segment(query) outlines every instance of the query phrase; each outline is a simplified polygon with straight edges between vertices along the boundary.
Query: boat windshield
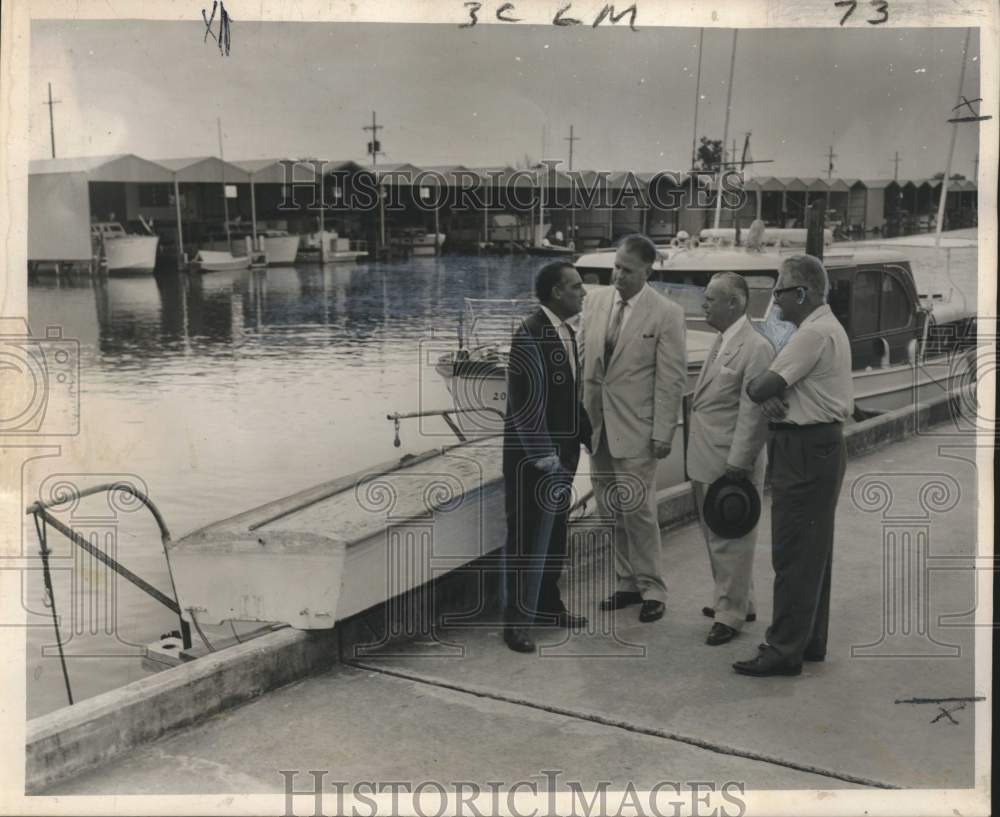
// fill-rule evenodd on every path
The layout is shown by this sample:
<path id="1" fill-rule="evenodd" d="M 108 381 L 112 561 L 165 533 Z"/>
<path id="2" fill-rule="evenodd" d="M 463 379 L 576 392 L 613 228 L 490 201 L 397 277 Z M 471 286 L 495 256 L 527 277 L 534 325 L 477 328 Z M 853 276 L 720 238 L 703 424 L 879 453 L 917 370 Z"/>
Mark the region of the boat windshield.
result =
<path id="1" fill-rule="evenodd" d="M 770 341 L 776 350 L 780 350 L 794 331 L 794 324 L 781 320 L 772 305 L 771 293 L 778 271 L 744 275 L 749 291 L 748 315 L 752 320 L 755 329 Z M 649 281 L 653 287 L 670 298 L 684 309 L 689 328 L 712 331 L 706 322 L 702 306 L 705 288 L 714 271 L 697 271 L 689 272 L 670 270 L 661 274 L 671 277 L 669 281 Z"/>
<path id="2" fill-rule="evenodd" d="M 660 274 L 660 280 L 651 280 L 650 284 L 656 289 L 669 297 L 683 308 L 687 317 L 701 319 L 704 315 L 702 305 L 705 288 L 715 271 L 698 271 L 690 272 L 670 270 Z M 765 320 L 771 300 L 771 292 L 777 276 L 776 272 L 742 276 L 748 284 L 750 295 L 747 314 L 754 320 Z"/>

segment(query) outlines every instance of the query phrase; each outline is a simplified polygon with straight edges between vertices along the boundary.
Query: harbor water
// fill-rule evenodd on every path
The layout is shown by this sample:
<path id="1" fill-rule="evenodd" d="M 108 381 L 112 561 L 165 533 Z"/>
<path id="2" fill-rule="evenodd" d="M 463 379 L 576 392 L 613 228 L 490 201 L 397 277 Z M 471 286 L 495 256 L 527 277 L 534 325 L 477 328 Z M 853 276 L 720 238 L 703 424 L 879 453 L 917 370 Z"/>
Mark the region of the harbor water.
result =
<path id="1" fill-rule="evenodd" d="M 523 256 L 489 257 L 448 256 L 382 263 L 273 268 L 267 270 L 132 278 L 38 277 L 29 284 L 29 321 L 35 337 L 53 325 L 79 344 L 80 433 L 42 451 L 23 468 L 24 504 L 49 496 L 60 483 L 82 487 L 125 478 L 138 484 L 159 506 L 174 538 L 223 517 L 371 465 L 455 441 L 442 421 L 403 421 L 398 449 L 387 413 L 447 408 L 452 401 L 433 365 L 438 355 L 453 348 L 465 298 L 518 298 L 531 296 L 533 274 L 545 260 Z M 141 661 L 142 646 L 178 627 L 177 617 L 122 579 L 113 580 L 58 533 L 49 531 L 56 600 L 74 697 L 79 700 L 147 675 Z M 95 497 L 59 517 L 98 536 L 119 561 L 170 595 L 170 584 L 157 529 L 147 514 Z M 66 694 L 40 570 L 30 570 L 23 583 L 22 600 L 28 616 L 28 718 L 66 705 Z M 945 292 L 940 252 L 899 248 L 913 255 L 918 286 Z M 976 291 L 975 250 L 953 250 L 950 275 L 974 309 Z M 24 528 L 22 553 L 36 558 L 37 538 L 29 519 Z"/>

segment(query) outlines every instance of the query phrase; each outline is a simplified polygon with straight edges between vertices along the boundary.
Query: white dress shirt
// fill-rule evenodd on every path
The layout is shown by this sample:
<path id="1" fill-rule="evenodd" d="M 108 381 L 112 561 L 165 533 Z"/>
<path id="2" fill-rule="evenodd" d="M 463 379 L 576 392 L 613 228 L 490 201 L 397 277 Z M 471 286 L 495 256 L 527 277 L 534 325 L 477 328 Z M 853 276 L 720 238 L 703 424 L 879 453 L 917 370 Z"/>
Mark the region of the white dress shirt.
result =
<path id="1" fill-rule="evenodd" d="M 552 311 L 542 304 L 541 308 L 555 328 L 565 348 L 574 379 L 576 378 L 576 357 L 574 353 L 574 347 L 568 320 L 564 321 L 556 316 Z"/>
<path id="2" fill-rule="evenodd" d="M 727 345 L 748 321 L 745 313 L 722 333 L 720 345 L 716 356 L 721 356 Z"/>
<path id="3" fill-rule="evenodd" d="M 619 338 L 624 330 L 631 315 L 638 301 L 645 296 L 647 291 L 652 289 L 647 283 L 640 291 L 625 302 L 625 306 L 622 314 L 621 323 L 619 331 Z M 620 293 L 616 288 L 614 292 L 612 307 L 609 319 L 608 327 L 609 331 L 614 322 L 616 312 L 623 300 Z"/>

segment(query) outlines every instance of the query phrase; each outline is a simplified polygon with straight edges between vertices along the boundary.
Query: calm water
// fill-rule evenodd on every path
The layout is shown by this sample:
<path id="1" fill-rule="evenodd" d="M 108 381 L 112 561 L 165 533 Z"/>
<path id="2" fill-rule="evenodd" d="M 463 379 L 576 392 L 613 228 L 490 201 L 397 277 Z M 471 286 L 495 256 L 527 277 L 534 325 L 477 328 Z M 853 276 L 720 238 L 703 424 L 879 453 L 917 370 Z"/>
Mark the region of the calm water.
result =
<path id="1" fill-rule="evenodd" d="M 39 279 L 29 287 L 29 320 L 35 334 L 54 324 L 81 343 L 81 434 L 58 456 L 33 462 L 25 482 L 35 490 L 65 479 L 84 486 L 134 474 L 160 508 L 175 538 L 204 524 L 363 467 L 454 440 L 443 425 L 403 423 L 401 448 L 395 448 L 386 412 L 448 407 L 451 399 L 430 363 L 455 344 L 457 321 L 465 298 L 529 297 L 537 259 L 448 257 L 387 264 L 314 266 L 192 276 L 66 281 Z M 56 604 L 71 630 L 69 672 L 78 700 L 144 675 L 135 648 L 177 627 L 176 617 L 121 579 L 112 587 L 82 559 L 73 570 L 56 571 Z M 102 528 L 93 518 L 116 517 L 118 559 L 162 589 L 170 590 L 158 534 L 145 512 L 118 514 L 100 499 L 86 499 L 73 521 L 89 531 Z M 32 627 L 29 631 L 29 716 L 61 706 L 66 700 L 58 658 L 41 652 L 54 642 L 39 573 L 32 575 L 24 594 Z M 70 566 L 75 549 L 53 532 L 54 566 Z M 26 551 L 33 557 L 37 551 L 35 531 L 25 528 Z M 106 635 L 111 619 L 119 638 Z"/>
<path id="2" fill-rule="evenodd" d="M 396 263 L 293 268 L 155 278 L 60 281 L 40 278 L 29 286 L 29 318 L 35 335 L 54 324 L 80 342 L 81 434 L 25 468 L 25 492 L 35 498 L 59 480 L 85 486 L 128 476 L 139 480 L 162 511 L 174 537 L 215 520 L 361 468 L 453 440 L 443 425 L 403 423 L 401 448 L 395 448 L 387 412 L 447 407 L 451 399 L 432 365 L 437 355 L 454 347 L 463 298 L 511 298 L 529 296 L 538 258 L 444 257 Z M 53 533 L 56 600 L 69 655 L 69 673 L 77 701 L 143 676 L 140 647 L 178 626 L 175 616 L 121 579 L 112 583 L 60 535 Z M 125 512 L 90 498 L 63 519 L 98 537 L 127 566 L 169 594 L 169 582 L 157 531 L 145 512 Z M 26 579 L 22 597 L 29 614 L 28 717 L 65 705 L 66 699 L 39 570 Z M 939 252 L 908 249 L 921 288 L 946 289 Z M 961 250 L 952 254 L 952 277 L 975 304 L 975 250 Z M 35 531 L 25 527 L 25 553 L 34 560 L 37 550 Z M 210 637 L 230 634 L 228 630 L 212 630 Z"/>

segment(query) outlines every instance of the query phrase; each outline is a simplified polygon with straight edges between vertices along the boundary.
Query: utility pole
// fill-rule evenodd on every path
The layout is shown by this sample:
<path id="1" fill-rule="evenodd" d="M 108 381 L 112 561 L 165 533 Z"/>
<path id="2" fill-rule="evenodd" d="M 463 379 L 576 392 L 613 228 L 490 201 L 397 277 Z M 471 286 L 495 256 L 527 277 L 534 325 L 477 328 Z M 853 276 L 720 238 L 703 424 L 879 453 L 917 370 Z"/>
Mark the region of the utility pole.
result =
<path id="1" fill-rule="evenodd" d="M 978 152 L 973 160 L 974 168 L 973 180 L 978 184 L 978 173 L 979 157 Z"/>
<path id="2" fill-rule="evenodd" d="M 694 119 L 692 140 L 691 159 L 691 169 L 694 170 L 697 160 L 697 142 L 698 120 L 698 113 L 700 98 L 700 86 L 702 63 L 702 50 L 704 34 L 704 28 L 701 28 L 699 34 L 698 57 L 698 63 L 695 94 Z"/>
<path id="3" fill-rule="evenodd" d="M 828 162 L 827 173 L 827 177 L 828 181 L 832 179 L 832 176 L 834 168 L 834 164 L 833 160 L 838 157 L 837 154 L 834 154 L 832 145 L 831 145 L 828 152 L 827 157 Z"/>
<path id="4" fill-rule="evenodd" d="M 53 108 L 54 104 L 58 104 L 62 101 L 52 99 L 52 90 L 51 83 L 48 83 L 48 101 L 42 104 L 48 106 L 49 110 L 51 149 L 51 154 L 53 159 L 56 158 L 56 153 L 54 135 L 54 129 Z"/>
<path id="5" fill-rule="evenodd" d="M 382 197 L 382 186 L 378 175 L 377 160 L 378 155 L 383 154 L 377 132 L 385 127 L 377 124 L 376 113 L 372 111 L 372 125 L 363 127 L 364 132 L 371 131 L 372 138 L 367 144 L 367 152 L 372 158 L 373 170 L 375 174 L 378 195 L 379 229 L 379 248 L 384 247 L 385 243 L 384 203 Z"/>
<path id="6" fill-rule="evenodd" d="M 947 194 L 958 127 L 958 122 L 954 122 L 951 135 L 946 165 L 942 181 L 937 217 L 935 243 L 935 247 L 939 247 L 946 211 Z M 966 70 L 966 64 L 972 28 L 967 28 L 964 42 L 957 95 L 959 102 L 963 99 L 962 92 Z"/>
<path id="7" fill-rule="evenodd" d="M 894 155 L 894 159 L 893 161 L 894 165 L 894 169 L 893 180 L 898 182 L 898 170 L 900 158 L 897 150 Z"/>
<path id="8" fill-rule="evenodd" d="M 572 177 L 570 177 L 571 207 L 571 215 L 570 234 L 567 241 L 573 241 L 575 246 L 575 235 L 576 231 L 575 212 L 575 195 L 576 191 L 573 182 Z M 580 139 L 574 136 L 574 127 L 571 123 L 569 137 L 564 138 L 569 142 L 569 151 L 568 170 L 573 171 L 573 158 L 574 142 Z"/>

